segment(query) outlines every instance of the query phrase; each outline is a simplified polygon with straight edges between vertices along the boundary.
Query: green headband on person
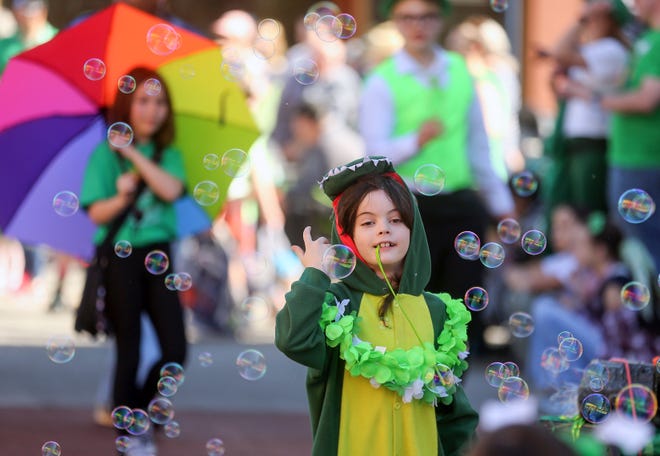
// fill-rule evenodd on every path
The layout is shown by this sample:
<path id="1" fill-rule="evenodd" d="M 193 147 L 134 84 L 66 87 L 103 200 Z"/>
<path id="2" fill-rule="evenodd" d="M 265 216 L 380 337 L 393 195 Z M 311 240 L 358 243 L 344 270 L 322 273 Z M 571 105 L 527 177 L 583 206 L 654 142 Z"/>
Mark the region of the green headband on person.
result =
<path id="1" fill-rule="evenodd" d="M 378 5 L 380 14 L 384 18 L 388 18 L 394 6 L 402 0 L 380 0 Z M 451 13 L 451 5 L 449 0 L 423 0 L 428 2 L 437 4 L 440 8 L 442 15 L 446 16 Z"/>

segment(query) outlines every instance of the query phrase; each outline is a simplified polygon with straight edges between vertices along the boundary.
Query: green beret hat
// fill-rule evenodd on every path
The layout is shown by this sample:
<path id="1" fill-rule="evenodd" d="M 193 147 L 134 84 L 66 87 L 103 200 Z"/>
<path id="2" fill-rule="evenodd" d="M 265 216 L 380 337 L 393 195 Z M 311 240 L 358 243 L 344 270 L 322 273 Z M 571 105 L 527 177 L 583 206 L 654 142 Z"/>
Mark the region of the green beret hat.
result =
<path id="1" fill-rule="evenodd" d="M 325 194 L 332 200 L 338 196 L 347 188 L 360 178 L 367 175 L 376 174 L 395 173 L 394 167 L 388 158 L 381 156 L 368 156 L 347 163 L 331 170 L 325 175 L 319 183 Z"/>
<path id="2" fill-rule="evenodd" d="M 393 8 L 400 0 L 380 0 L 378 4 L 379 12 L 382 17 L 385 18 L 389 17 L 391 12 Z M 432 3 L 436 3 L 440 8 L 442 14 L 446 16 L 450 14 L 451 10 L 451 5 L 449 0 L 424 0 Z"/>

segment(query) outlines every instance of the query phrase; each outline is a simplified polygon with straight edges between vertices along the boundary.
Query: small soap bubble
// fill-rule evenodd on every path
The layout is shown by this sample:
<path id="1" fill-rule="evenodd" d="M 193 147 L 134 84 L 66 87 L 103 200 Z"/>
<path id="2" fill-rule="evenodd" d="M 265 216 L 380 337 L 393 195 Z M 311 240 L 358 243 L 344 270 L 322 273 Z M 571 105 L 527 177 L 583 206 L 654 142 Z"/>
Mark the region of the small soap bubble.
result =
<path id="1" fill-rule="evenodd" d="M 170 25 L 161 23 L 153 26 L 147 31 L 146 42 L 148 49 L 156 55 L 165 56 L 170 54 L 178 49 L 181 45 L 182 40 L 180 34 Z"/>
<path id="2" fill-rule="evenodd" d="M 180 387 L 183 383 L 185 379 L 185 375 L 184 368 L 178 363 L 173 362 L 169 362 L 164 365 L 161 369 L 159 374 L 161 378 L 166 377 L 170 377 L 174 378 L 177 384 L 177 387 Z"/>
<path id="3" fill-rule="evenodd" d="M 535 193 L 538 187 L 538 182 L 534 174 L 529 171 L 522 171 L 514 174 L 511 178 L 511 185 L 514 191 L 518 196 L 522 197 L 526 197 L 530 196 Z"/>
<path id="4" fill-rule="evenodd" d="M 649 288 L 641 282 L 633 281 L 624 285 L 621 290 L 621 299 L 624 306 L 629 309 L 637 312 L 647 306 L 650 301 L 651 295 Z"/>
<path id="5" fill-rule="evenodd" d="M 90 58 L 84 63 L 83 68 L 84 74 L 86 78 L 93 81 L 97 81 L 101 79 L 105 76 L 106 72 L 106 65 L 101 59 L 97 58 Z"/>
<path id="6" fill-rule="evenodd" d="M 598 393 L 594 393 L 585 397 L 581 403 L 580 412 L 583 418 L 590 423 L 597 424 L 601 423 L 607 419 L 611 409 L 611 404 L 609 400 L 605 395 Z"/>
<path id="7" fill-rule="evenodd" d="M 200 182 L 196 184 L 193 190 L 193 197 L 196 202 L 202 206 L 210 206 L 216 203 L 219 199 L 220 195 L 220 191 L 218 185 L 212 181 L 206 180 Z"/>
<path id="8" fill-rule="evenodd" d="M 79 207 L 79 199 L 77 195 L 73 192 L 65 190 L 57 193 L 53 198 L 52 204 L 54 210 L 57 215 L 64 217 L 69 217 L 73 215 L 78 211 Z"/>
<path id="9" fill-rule="evenodd" d="M 118 406 L 112 410 L 111 415 L 111 419 L 114 427 L 122 430 L 127 429 L 134 422 L 133 410 L 126 406 Z"/>
<path id="10" fill-rule="evenodd" d="M 156 424 L 162 425 L 167 423 L 171 421 L 174 417 L 174 407 L 171 401 L 164 397 L 159 397 L 150 401 L 148 406 L 148 410 L 149 418 Z"/>
<path id="11" fill-rule="evenodd" d="M 504 380 L 498 389 L 498 399 L 503 403 L 507 403 L 511 401 L 522 400 L 527 400 L 529 397 L 529 388 L 527 383 L 521 377 L 513 376 L 504 379 Z"/>
<path id="12" fill-rule="evenodd" d="M 131 442 L 130 437 L 129 437 L 125 435 L 121 435 L 123 436 L 118 436 L 115 440 L 115 447 L 119 453 L 126 453 L 129 449 Z"/>
<path id="13" fill-rule="evenodd" d="M 130 242 L 126 240 L 120 240 L 115 243 L 114 250 L 115 254 L 120 258 L 126 258 L 131 255 L 132 251 L 132 246 Z"/>
<path id="14" fill-rule="evenodd" d="M 57 364 L 62 364 L 70 362 L 73 358 L 75 354 L 75 345 L 73 339 L 69 336 L 61 335 L 51 337 L 47 342 L 46 349 L 48 358 L 53 362 Z"/>
<path id="15" fill-rule="evenodd" d="M 109 126 L 107 132 L 107 139 L 111 146 L 118 148 L 124 148 L 129 146 L 133 141 L 134 137 L 134 133 L 132 128 L 127 123 L 121 122 L 116 122 Z"/>
<path id="16" fill-rule="evenodd" d="M 270 309 L 269 305 L 265 299 L 259 296 L 248 296 L 243 300 L 239 306 L 239 309 L 244 319 L 250 322 L 264 321 L 270 314 Z"/>
<path id="17" fill-rule="evenodd" d="M 142 409 L 136 408 L 132 409 L 133 417 L 133 421 L 130 426 L 127 427 L 126 430 L 129 434 L 137 436 L 145 434 L 149 430 L 150 426 L 150 419 L 148 413 Z"/>
<path id="18" fill-rule="evenodd" d="M 266 364 L 265 359 L 262 353 L 253 349 L 248 349 L 239 354 L 236 360 L 236 365 L 240 376 L 245 379 L 251 381 L 259 380 L 265 375 L 267 367 Z"/>
<path id="19" fill-rule="evenodd" d="M 543 369 L 547 371 L 554 376 L 569 369 L 570 366 L 568 361 L 563 357 L 559 353 L 558 349 L 554 347 L 548 347 L 543 351 L 540 362 Z"/>
<path id="20" fill-rule="evenodd" d="M 635 188 L 626 191 L 621 195 L 618 201 L 618 211 L 624 220 L 630 223 L 637 224 L 644 222 L 650 218 L 655 213 L 655 203 L 650 195 L 646 191 Z"/>
<path id="21" fill-rule="evenodd" d="M 213 438 L 208 440 L 206 444 L 207 456 L 223 456 L 225 453 L 225 448 L 224 443 L 221 439 L 217 438 Z"/>
<path id="22" fill-rule="evenodd" d="M 519 224 L 515 219 L 509 218 L 505 218 L 498 223 L 497 230 L 498 235 L 501 240 L 506 244 L 512 244 L 516 242 L 520 238 L 521 234 L 521 228 Z"/>
<path id="23" fill-rule="evenodd" d="M 590 389 L 595 392 L 601 392 L 609 382 L 610 376 L 609 370 L 605 364 L 598 360 L 592 360 L 586 367 L 583 375 L 589 380 Z"/>
<path id="24" fill-rule="evenodd" d="M 505 371 L 505 378 L 512 377 L 518 377 L 520 373 L 520 371 L 519 367 L 516 363 L 509 361 L 504 363 L 503 363 Z"/>
<path id="25" fill-rule="evenodd" d="M 164 425 L 164 429 L 165 435 L 169 438 L 176 438 L 180 436 L 180 432 L 181 432 L 179 423 L 177 421 L 173 420 Z"/>
<path id="26" fill-rule="evenodd" d="M 504 249 L 500 244 L 493 242 L 485 243 L 480 250 L 479 255 L 480 260 L 483 265 L 489 268 L 496 268 L 503 264 L 505 257 L 505 253 Z"/>
<path id="27" fill-rule="evenodd" d="M 210 367 L 213 363 L 213 357 L 211 353 L 207 352 L 203 352 L 198 355 L 198 360 L 200 364 L 200 366 L 206 368 L 206 367 Z"/>
<path id="28" fill-rule="evenodd" d="M 450 388 L 456 384 L 456 378 L 453 373 L 451 369 L 447 366 L 440 363 L 436 365 L 434 371 L 434 375 L 431 384 L 427 388 L 431 391 L 437 394 L 446 394 L 446 390 Z"/>
<path id="29" fill-rule="evenodd" d="M 530 255 L 539 255 L 545 250 L 547 245 L 547 241 L 546 237 L 542 231 L 538 230 L 530 230 L 525 232 L 521 239 L 521 244 L 523 251 Z"/>
<path id="30" fill-rule="evenodd" d="M 319 39 L 325 42 L 331 42 L 336 41 L 343 32 L 343 24 L 335 15 L 325 15 L 320 17 L 316 23 L 315 30 Z"/>
<path id="31" fill-rule="evenodd" d="M 445 181 L 445 173 L 439 166 L 432 164 L 426 164 L 419 167 L 414 174 L 414 188 L 421 194 L 427 196 L 433 196 L 439 194 L 444 187 Z"/>
<path id="32" fill-rule="evenodd" d="M 206 154 L 203 158 L 203 167 L 207 170 L 211 171 L 217 169 L 220 165 L 220 159 L 217 154 L 210 153 Z"/>
<path id="33" fill-rule="evenodd" d="M 118 89 L 121 93 L 128 94 L 134 92 L 137 84 L 135 78 L 129 75 L 122 75 L 118 80 Z"/>
<path id="34" fill-rule="evenodd" d="M 233 82 L 237 82 L 242 81 L 246 74 L 246 67 L 241 52 L 238 48 L 230 46 L 222 47 L 222 60 L 220 68 L 221 73 L 226 80 Z"/>
<path id="35" fill-rule="evenodd" d="M 559 354 L 563 357 L 569 362 L 573 362 L 577 360 L 582 357 L 583 351 L 583 345 L 577 338 L 573 337 L 569 337 L 561 341 L 558 348 Z"/>
<path id="36" fill-rule="evenodd" d="M 475 260 L 479 258 L 480 254 L 480 239 L 476 234 L 470 231 L 463 231 L 457 235 L 454 241 L 454 248 L 461 258 L 469 260 Z"/>
<path id="37" fill-rule="evenodd" d="M 259 37 L 264 40 L 271 41 L 275 40 L 279 36 L 280 32 L 280 27 L 279 22 L 271 18 L 267 18 L 260 21 L 258 25 L 257 30 Z"/>
<path id="38" fill-rule="evenodd" d="M 155 96 L 161 93 L 162 87 L 162 83 L 158 79 L 154 78 L 149 78 L 143 82 L 146 94 L 150 96 Z"/>
<path id="39" fill-rule="evenodd" d="M 496 388 L 500 387 L 504 380 L 508 375 L 508 371 L 504 364 L 500 362 L 494 362 L 489 364 L 486 368 L 485 373 L 485 378 L 487 383 L 491 386 Z"/>
<path id="40" fill-rule="evenodd" d="M 348 39 L 352 37 L 356 34 L 357 30 L 357 23 L 354 17 L 349 14 L 345 13 L 341 13 L 336 16 L 337 20 L 341 23 L 341 30 L 337 38 L 344 39 Z"/>
<path id="41" fill-rule="evenodd" d="M 320 18 L 321 17 L 318 13 L 314 12 L 308 12 L 304 17 L 303 22 L 305 29 L 309 31 L 312 31 L 316 29 L 316 24 Z"/>
<path id="42" fill-rule="evenodd" d="M 560 344 L 565 339 L 574 337 L 572 333 L 569 331 L 563 331 L 559 333 L 557 337 L 557 343 Z"/>
<path id="43" fill-rule="evenodd" d="M 48 441 L 43 444 L 41 449 L 42 453 L 42 456 L 61 456 L 61 447 L 59 443 L 55 441 Z"/>
<path id="44" fill-rule="evenodd" d="M 465 292 L 464 301 L 466 307 L 473 311 L 480 311 L 484 310 L 487 306 L 489 301 L 489 297 L 488 293 L 484 288 L 478 287 L 472 287 Z"/>
<path id="45" fill-rule="evenodd" d="M 658 410 L 657 397 L 651 389 L 641 384 L 630 384 L 621 389 L 617 394 L 615 400 L 615 408 L 618 412 L 623 414 L 637 422 L 649 422 L 654 418 Z"/>
<path id="46" fill-rule="evenodd" d="M 501 13 L 507 10 L 509 5 L 509 4 L 508 0 L 489 0 L 490 6 L 493 11 L 497 13 Z"/>
<path id="47" fill-rule="evenodd" d="M 175 280 L 175 286 L 178 291 L 186 291 L 192 288 L 193 283 L 192 278 L 190 274 L 186 272 L 177 273 L 178 280 Z"/>
<path id="48" fill-rule="evenodd" d="M 171 397 L 177 393 L 178 389 L 177 380 L 169 376 L 165 376 L 160 378 L 157 384 L 157 389 L 160 395 L 167 397 Z"/>
<path id="49" fill-rule="evenodd" d="M 514 312 L 509 318 L 509 326 L 511 330 L 513 336 L 519 338 L 523 338 L 527 337 L 533 333 L 534 329 L 534 322 L 533 317 L 529 314 L 525 312 Z"/>
<path id="50" fill-rule="evenodd" d="M 171 274 L 167 274 L 164 280 L 165 285 L 168 290 L 172 291 L 176 291 L 177 289 L 177 284 L 180 279 L 179 275 L 176 273 L 169 273 Z"/>
<path id="51" fill-rule="evenodd" d="M 321 265 L 323 271 L 332 279 L 342 279 L 349 276 L 353 271 L 357 263 L 355 253 L 348 247 L 341 244 L 328 246 L 323 255 Z"/>
<path id="52" fill-rule="evenodd" d="M 317 81 L 319 76 L 319 69 L 317 64 L 312 60 L 308 58 L 300 58 L 294 62 L 292 71 L 294 77 L 296 81 L 302 85 L 310 85 Z"/>
<path id="53" fill-rule="evenodd" d="M 221 159 L 220 166 L 225 174 L 231 177 L 242 177 L 246 175 L 250 168 L 250 163 L 248 154 L 243 149 L 233 148 L 224 153 Z"/>
<path id="54" fill-rule="evenodd" d="M 254 55 L 260 59 L 267 60 L 273 57 L 276 53 L 276 41 L 270 41 L 259 38 L 255 41 L 254 45 L 253 50 Z"/>
<path id="55" fill-rule="evenodd" d="M 160 250 L 153 250 L 148 253 L 145 257 L 144 263 L 146 268 L 148 272 L 154 275 L 158 275 L 162 274 L 166 272 L 169 266 L 169 259 L 166 253 Z"/>

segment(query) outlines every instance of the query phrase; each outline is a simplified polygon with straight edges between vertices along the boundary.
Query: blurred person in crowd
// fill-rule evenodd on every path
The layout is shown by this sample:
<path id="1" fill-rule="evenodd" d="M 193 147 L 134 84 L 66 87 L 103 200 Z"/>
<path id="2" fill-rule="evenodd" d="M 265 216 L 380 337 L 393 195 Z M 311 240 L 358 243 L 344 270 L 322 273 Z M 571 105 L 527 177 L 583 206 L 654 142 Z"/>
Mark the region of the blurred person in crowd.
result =
<path id="1" fill-rule="evenodd" d="M 4 71 L 6 66 L 10 58 L 24 51 L 44 43 L 48 41 L 54 37 L 58 31 L 48 20 L 48 0 L 12 0 L 11 6 L 11 10 L 16 20 L 17 28 L 16 32 L 11 36 L 0 40 L 0 76 Z"/>
<path id="2" fill-rule="evenodd" d="M 620 89 L 625 80 L 628 67 L 629 45 L 622 31 L 623 25 L 632 17 L 620 0 L 593 0 L 585 3 L 580 17 L 563 35 L 554 48 L 544 54 L 553 58 L 556 66 L 552 81 L 553 88 L 560 102 L 554 134 L 548 143 L 551 166 L 547 176 L 544 196 L 548 215 L 557 204 L 568 202 L 592 211 L 607 211 L 607 153 L 609 130 L 609 113 L 600 105 L 598 97 L 593 97 L 591 93 L 608 94 Z"/>
<path id="3" fill-rule="evenodd" d="M 352 43 L 359 43 L 359 49 L 354 53 L 356 54 L 351 63 L 362 76 L 370 73 L 376 66 L 402 48 L 404 43 L 403 38 L 392 21 L 386 21 L 378 24 L 370 29 L 358 39 L 349 41 L 348 45 L 358 46 Z"/>
<path id="4" fill-rule="evenodd" d="M 624 338 L 632 338 L 633 334 L 627 333 L 607 340 L 614 335 L 605 331 L 604 316 L 619 310 L 619 316 L 626 317 L 625 312 L 620 312 L 622 286 L 631 281 L 629 268 L 620 259 L 621 232 L 600 212 L 595 212 L 575 225 L 571 237 L 570 252 L 579 264 L 568 280 L 557 293 L 540 295 L 532 304 L 531 313 L 537 323 L 531 336 L 527 364 L 531 381 L 538 387 L 547 389 L 559 386 L 561 382 L 570 381 L 572 372 L 583 368 L 593 359 L 610 356 L 623 348 L 614 346 Z M 544 361 L 544 353 L 549 347 L 559 348 L 558 335 L 566 330 L 579 341 L 583 354 L 577 359 L 559 364 L 565 368 Z M 633 360 L 645 357 L 646 350 L 636 354 L 629 350 L 627 354 Z M 626 309 L 632 316 L 633 311 Z M 637 342 L 635 347 L 642 348 Z"/>
<path id="5" fill-rule="evenodd" d="M 506 181 L 511 173 L 524 170 L 524 158 L 520 151 L 520 128 L 518 117 L 521 101 L 521 90 L 518 75 L 518 64 L 511 52 L 511 46 L 505 31 L 496 21 L 484 16 L 471 16 L 454 28 L 447 37 L 447 48 L 460 53 L 464 56 L 470 73 L 475 80 L 475 84 L 483 110 L 485 126 L 489 139 L 491 158 L 499 177 Z"/>
<path id="6" fill-rule="evenodd" d="M 478 262 L 463 260 L 454 249 L 454 238 L 462 231 L 473 231 L 483 240 L 489 220 L 512 216 L 514 205 L 508 186 L 496 174 L 491 159 L 480 103 L 465 61 L 459 54 L 442 49 L 437 43 L 442 27 L 442 16 L 450 10 L 449 2 L 444 0 L 390 0 L 383 3 L 384 11 L 394 22 L 405 41 L 403 48 L 378 66 L 367 78 L 360 102 L 360 130 L 366 142 L 367 153 L 385 155 L 393 161 L 398 171 L 416 194 L 426 231 L 433 262 L 429 290 L 435 292 L 447 291 L 453 296 L 463 296 L 469 288 L 482 283 L 484 267 Z M 420 191 L 414 180 L 417 170 L 424 165 L 437 165 L 446 175 L 441 193 Z M 471 350 L 481 350 L 481 318 L 475 318 L 471 325 Z"/>
<path id="7" fill-rule="evenodd" d="M 117 148 L 105 141 L 94 150 L 87 164 L 79 199 L 91 219 L 98 227 L 94 241 L 98 243 L 102 242 L 112 220 L 125 210 L 131 210 L 111 243 L 123 240 L 131 242 L 132 254 L 124 259 L 111 255 L 104 274 L 106 289 L 105 312 L 115 339 L 116 357 L 113 388 L 113 407 L 123 406 L 146 409 L 156 394 L 161 370 L 168 363 L 184 364 L 187 348 L 183 311 L 178 294 L 165 287 L 161 274 L 171 271 L 171 244 L 176 225 L 173 202 L 184 192 L 183 162 L 180 153 L 172 144 L 174 128 L 171 100 L 166 84 L 155 71 L 145 68 L 135 68 L 128 73 L 136 80 L 136 90 L 129 94 L 118 92 L 114 105 L 107 111 L 108 124 L 120 121 L 131 124 L 134 132 L 134 142 L 126 147 Z M 143 313 L 147 314 L 157 335 L 161 357 L 149 367 L 145 382 L 138 385 L 137 374 L 140 362 L 141 320 Z M 126 454 L 130 456 L 156 453 L 152 432 L 133 438 L 134 444 Z M 159 78 L 162 88 L 158 95 L 149 95 L 143 83 L 150 78 Z M 153 272 L 150 267 L 163 268 Z"/>
<path id="8" fill-rule="evenodd" d="M 18 291 L 24 282 L 26 261 L 24 249 L 20 242 L 12 238 L 0 234 L 0 295 L 9 294 Z"/>
<path id="9" fill-rule="evenodd" d="M 627 82 L 623 91 L 618 94 L 603 94 L 597 91 L 592 92 L 594 99 L 602 98 L 601 106 L 612 112 L 612 122 L 608 153 L 608 204 L 612 219 L 616 222 L 626 235 L 638 238 L 648 249 L 655 262 L 656 272 L 660 270 L 660 224 L 656 213 L 643 223 L 627 223 L 618 213 L 619 198 L 627 189 L 638 188 L 646 191 L 657 205 L 660 200 L 660 131 L 658 127 L 660 123 L 660 0 L 635 0 L 634 4 L 636 15 L 650 27 L 634 44 L 632 61 Z M 651 211 L 650 206 L 642 210 Z"/>
<path id="10" fill-rule="evenodd" d="M 291 119 L 293 114 L 300 105 L 305 103 L 314 107 L 321 117 L 323 126 L 322 142 L 329 153 L 328 164 L 333 167 L 362 155 L 364 150 L 363 142 L 357 131 L 358 105 L 361 82 L 359 74 L 347 64 L 346 44 L 340 39 L 329 42 L 320 38 L 316 30 L 306 30 L 304 43 L 294 55 L 294 60 L 290 62 L 293 74 L 289 77 L 284 86 L 279 104 L 276 123 L 271 137 L 280 149 L 285 149 L 292 140 Z M 309 74 L 314 81 L 310 83 L 302 78 L 306 76 L 300 73 L 309 66 Z"/>
<path id="11" fill-rule="evenodd" d="M 13 35 L 16 31 L 17 26 L 14 16 L 9 9 L 4 6 L 2 1 L 0 0 L 0 39 L 6 38 Z"/>
<path id="12" fill-rule="evenodd" d="M 284 191 L 285 231 L 292 245 L 299 245 L 302 241 L 301 234 L 306 226 L 311 226 L 314 232 L 326 236 L 330 236 L 330 207 L 322 203 L 323 199 L 318 184 L 319 177 L 325 174 L 330 169 L 326 155 L 321 144 L 322 126 L 318 113 L 311 105 L 301 104 L 295 111 L 291 120 L 292 140 L 283 151 L 285 160 L 286 180 Z"/>

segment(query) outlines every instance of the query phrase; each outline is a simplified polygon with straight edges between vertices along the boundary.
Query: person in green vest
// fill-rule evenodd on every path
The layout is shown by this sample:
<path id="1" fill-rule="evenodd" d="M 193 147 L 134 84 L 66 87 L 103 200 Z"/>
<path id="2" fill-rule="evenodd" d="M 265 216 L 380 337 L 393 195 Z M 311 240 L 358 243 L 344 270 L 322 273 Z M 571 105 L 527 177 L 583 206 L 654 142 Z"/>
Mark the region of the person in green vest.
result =
<path id="1" fill-rule="evenodd" d="M 404 39 L 403 48 L 380 64 L 366 77 L 360 104 L 359 126 L 366 143 L 367 153 L 387 156 L 416 195 L 426 230 L 432 261 L 429 291 L 446 291 L 455 296 L 463 296 L 469 288 L 483 284 L 484 267 L 478 262 L 462 259 L 454 249 L 454 239 L 462 231 L 471 231 L 483 240 L 489 221 L 513 216 L 514 202 L 508 187 L 496 173 L 492 161 L 480 103 L 465 61 L 459 54 L 444 50 L 437 44 L 442 24 L 442 15 L 449 12 L 448 0 L 387 0 L 382 2 L 383 12 L 390 16 Z M 429 169 L 429 165 L 439 167 L 445 174 L 444 185 L 418 185 L 416 178 L 423 169 Z M 471 340 L 471 351 L 482 350 L 480 319 L 475 319 Z"/>
<path id="2" fill-rule="evenodd" d="M 24 51 L 44 43 L 51 39 L 57 34 L 58 30 L 48 22 L 48 4 L 46 0 L 13 0 L 11 8 L 17 23 L 17 30 L 12 36 L 0 40 L 0 76 L 4 71 L 6 66 L 10 58 Z"/>
<path id="3" fill-rule="evenodd" d="M 423 224 L 414 197 L 388 159 L 382 156 L 368 156 L 331 170 L 321 180 L 321 188 L 334 204 L 332 241 L 322 237 L 313 240 L 309 225 L 303 232 L 304 248 L 293 247 L 305 268 L 286 296 L 286 303 L 276 318 L 275 344 L 286 356 L 308 368 L 306 385 L 313 433 L 312 455 L 412 455 L 419 456 L 458 455 L 473 438 L 478 418 L 460 384 L 460 377 L 467 367 L 467 324 L 472 317 L 461 299 L 453 299 L 448 293 L 434 294 L 424 291 L 430 276 L 431 259 Z"/>
<path id="4" fill-rule="evenodd" d="M 626 235 L 638 238 L 647 248 L 655 263 L 656 271 L 660 270 L 660 223 L 658 214 L 654 213 L 643 223 L 629 223 L 619 216 L 618 209 L 619 198 L 627 190 L 635 188 L 644 190 L 657 205 L 660 200 L 660 0 L 635 0 L 635 9 L 636 15 L 650 27 L 634 44 L 632 62 L 626 87 L 621 93 L 603 96 L 601 103 L 604 108 L 613 112 L 608 152 L 608 204 L 611 215 Z M 593 93 L 596 99 L 601 97 L 598 93 Z M 646 210 L 651 211 L 651 204 Z"/>

